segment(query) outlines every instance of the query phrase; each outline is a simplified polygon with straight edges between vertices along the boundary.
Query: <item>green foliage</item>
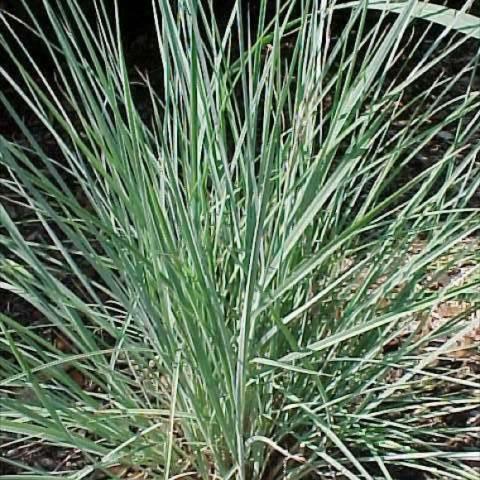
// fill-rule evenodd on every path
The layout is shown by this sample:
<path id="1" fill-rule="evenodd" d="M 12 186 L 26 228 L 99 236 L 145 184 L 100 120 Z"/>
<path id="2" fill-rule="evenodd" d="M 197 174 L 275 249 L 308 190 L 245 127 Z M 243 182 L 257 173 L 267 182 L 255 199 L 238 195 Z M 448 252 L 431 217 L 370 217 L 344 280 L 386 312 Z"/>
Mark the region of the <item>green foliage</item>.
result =
<path id="1" fill-rule="evenodd" d="M 457 73 L 436 75 L 428 87 L 414 93 L 417 83 L 436 70 L 442 60 L 478 38 L 479 20 L 468 13 L 428 7 L 417 1 L 382 3 L 377 23 L 367 27 L 368 2 L 354 2 L 341 34 L 331 35 L 331 22 L 345 7 L 330 1 L 282 1 L 273 22 L 266 21 L 266 1 L 261 2 L 258 28 L 253 32 L 238 1 L 225 28 L 220 32 L 210 7 L 188 0 L 173 11 L 168 0 L 153 0 L 159 55 L 156 82 L 145 76 L 139 87 L 130 78 L 116 22 L 109 19 L 100 0 L 95 2 L 98 23 L 91 25 L 82 13 L 81 1 L 44 2 L 54 40 L 31 15 L 31 27 L 52 57 L 55 75 L 42 69 L 14 37 L 4 38 L 21 26 L 12 17 L 1 15 L 0 40 L 16 66 L 15 76 L 0 66 L 0 73 L 53 138 L 54 148 L 42 146 L 4 92 L 0 100 L 24 133 L 24 143 L 0 137 L 0 163 L 7 173 L 1 187 L 28 214 L 14 221 L 6 201 L 0 208 L 0 288 L 21 297 L 42 315 L 42 326 L 28 324 L 28 320 L 0 315 L 2 429 L 18 442 L 39 439 L 51 445 L 82 450 L 86 462 L 78 472 L 64 467 L 61 476 L 77 480 L 119 464 L 147 468 L 158 478 L 278 479 L 327 478 L 336 472 L 350 479 L 394 478 L 395 466 L 418 469 L 435 478 L 478 479 L 470 462 L 479 450 L 456 451 L 448 441 L 470 429 L 441 422 L 455 408 L 469 412 L 477 405 L 478 380 L 432 367 L 463 337 L 471 309 L 420 337 L 409 328 L 446 300 L 478 301 L 478 250 L 459 250 L 462 261 L 469 257 L 473 265 L 460 280 L 433 291 L 427 285 L 433 266 L 452 252 L 478 231 L 480 216 L 472 201 L 479 187 L 479 96 L 474 84 L 478 55 Z M 415 15 L 447 27 L 428 48 L 421 47 L 426 22 L 414 36 L 411 28 Z M 448 147 L 421 163 L 419 159 L 447 131 L 451 136 Z M 151 101 L 151 118 L 146 120 L 135 99 L 138 92 Z M 69 348 L 44 338 L 45 327 L 53 327 Z M 25 466 L 26 478 L 47 478 L 45 473 Z M 463 93 L 452 96 L 453 87 L 467 78 Z M 446 335 L 449 339 L 433 350 L 427 346 Z M 42 234 L 32 240 L 26 232 L 32 226 Z M 412 245 L 421 237 L 422 248 L 412 254 Z M 399 337 L 405 338 L 395 350 L 387 348 Z"/>

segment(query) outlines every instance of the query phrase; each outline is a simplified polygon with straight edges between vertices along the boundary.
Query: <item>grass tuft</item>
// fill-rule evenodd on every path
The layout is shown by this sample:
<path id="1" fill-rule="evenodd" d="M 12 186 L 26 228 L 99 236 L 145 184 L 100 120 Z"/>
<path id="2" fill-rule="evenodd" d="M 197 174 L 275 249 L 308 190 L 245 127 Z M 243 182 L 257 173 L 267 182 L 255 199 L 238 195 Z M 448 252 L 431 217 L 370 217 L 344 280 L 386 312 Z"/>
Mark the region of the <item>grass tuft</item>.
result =
<path id="1" fill-rule="evenodd" d="M 0 288 L 4 297 L 24 304 L 35 319 L 6 311 L 0 315 L 0 394 L 3 461 L 14 473 L 4 478 L 208 478 L 262 480 L 317 478 L 394 479 L 415 472 L 429 478 L 476 479 L 478 474 L 478 367 L 479 231 L 480 137 L 479 53 L 474 53 L 457 71 L 443 71 L 445 61 L 479 40 L 480 20 L 465 9 L 457 11 L 413 0 L 393 2 L 278 1 L 274 18 L 261 0 L 255 26 L 239 0 L 221 29 L 216 21 L 211 2 L 152 0 L 158 55 L 150 74 L 136 74 L 125 57 L 118 11 L 112 16 L 101 0 L 92 1 L 96 20 L 89 21 L 79 1 L 43 1 L 45 20 L 41 21 L 23 0 L 27 21 L 0 11 L 0 43 L 13 68 L 0 66 L 0 78 L 9 87 L 0 92 L 0 100 L 22 137 L 1 136 Z M 53 466 L 37 466 L 20 453 L 37 445 L 67 453 Z M 27 25 L 49 55 L 49 68 L 30 54 L 17 33 Z"/>

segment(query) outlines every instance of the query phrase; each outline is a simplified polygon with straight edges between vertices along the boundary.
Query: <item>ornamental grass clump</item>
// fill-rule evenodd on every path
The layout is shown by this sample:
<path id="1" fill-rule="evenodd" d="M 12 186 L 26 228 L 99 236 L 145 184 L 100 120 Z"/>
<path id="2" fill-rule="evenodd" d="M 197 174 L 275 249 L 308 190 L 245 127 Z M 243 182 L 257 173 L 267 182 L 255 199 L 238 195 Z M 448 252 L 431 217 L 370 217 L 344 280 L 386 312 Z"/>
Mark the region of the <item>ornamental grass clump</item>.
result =
<path id="1" fill-rule="evenodd" d="M 352 479 L 425 478 L 476 479 L 478 474 L 478 381 L 474 372 L 479 292 L 479 195 L 480 103 L 478 77 L 480 20 L 465 9 L 458 11 L 414 0 L 396 2 L 279 0 L 273 17 L 263 0 L 254 19 L 239 0 L 220 29 L 211 2 L 152 0 L 152 16 L 159 50 L 149 73 L 133 71 L 125 57 L 118 12 L 110 12 L 101 0 L 87 2 L 95 11 L 94 21 L 84 13 L 83 2 L 44 0 L 42 21 L 24 0 L 27 21 L 1 12 L 0 41 L 11 66 L 0 66 L 2 104 L 21 136 L 0 136 L 1 191 L 0 222 L 0 287 L 4 297 L 23 304 L 24 316 L 7 309 L 0 317 L 0 397 L 3 452 L 28 452 L 30 444 L 66 454 L 51 469 L 28 462 L 28 455 L 4 454 L 3 462 L 13 478 L 208 478 L 258 480 L 333 478 Z M 17 35 L 27 27 L 50 58 L 47 68 L 35 58 Z M 443 69 L 445 62 L 474 44 L 473 52 L 455 72 Z M 447 321 L 437 312 L 457 308 Z"/>

